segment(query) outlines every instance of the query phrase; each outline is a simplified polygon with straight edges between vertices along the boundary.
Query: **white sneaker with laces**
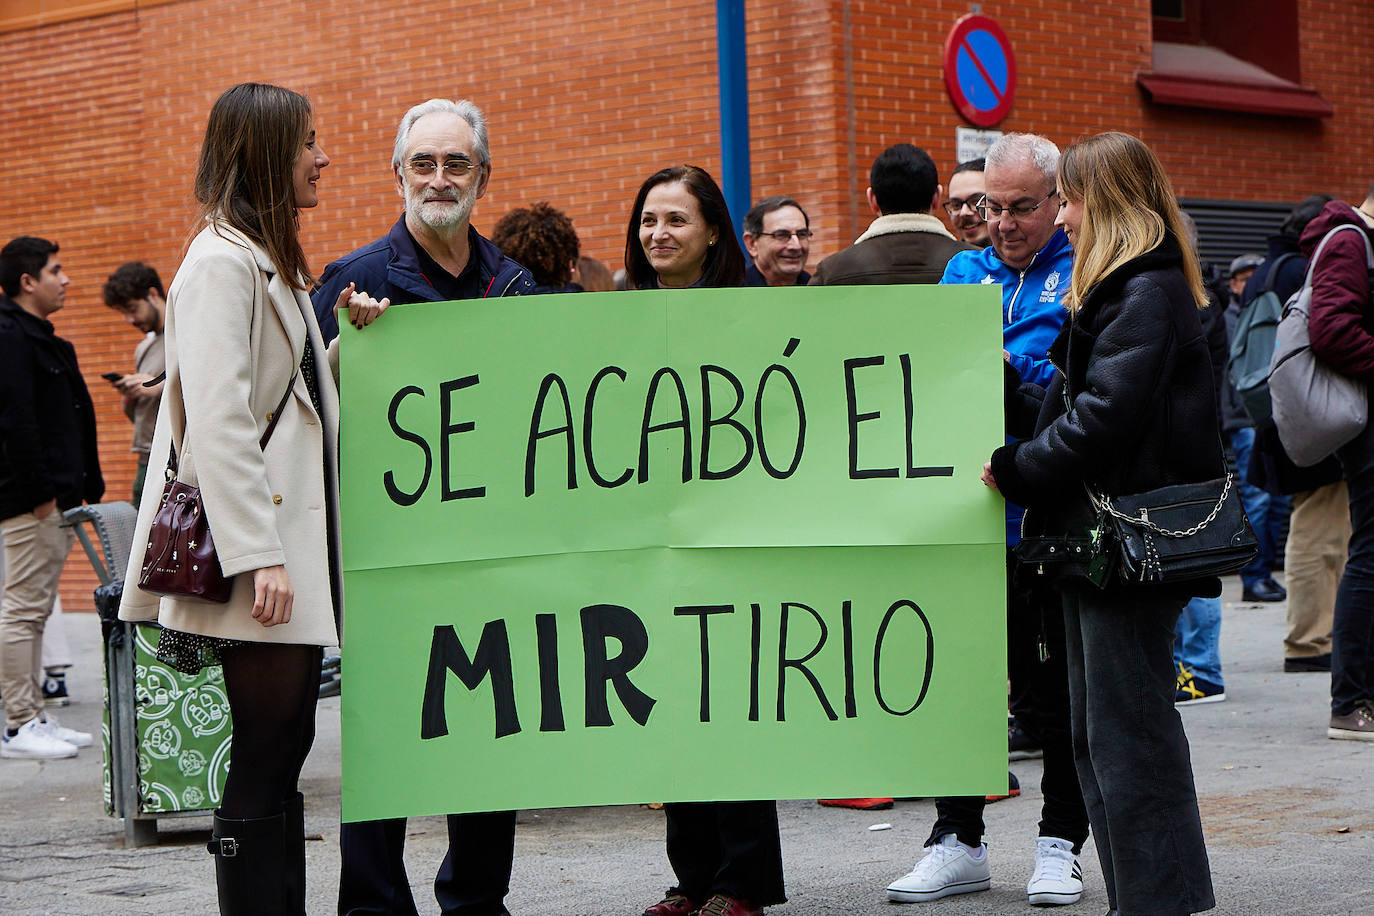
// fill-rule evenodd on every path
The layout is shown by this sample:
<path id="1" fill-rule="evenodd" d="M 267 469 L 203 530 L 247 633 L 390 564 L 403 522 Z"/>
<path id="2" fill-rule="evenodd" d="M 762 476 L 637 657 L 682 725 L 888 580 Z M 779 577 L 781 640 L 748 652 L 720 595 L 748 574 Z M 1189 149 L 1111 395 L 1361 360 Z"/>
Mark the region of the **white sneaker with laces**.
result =
<path id="1" fill-rule="evenodd" d="M 9 735 L 7 729 L 3 730 L 3 737 L 0 737 L 0 758 L 17 759 L 57 759 L 75 757 L 79 751 L 75 745 L 51 736 L 43 729 L 41 719 L 35 718 L 20 727 L 15 735 Z"/>
<path id="2" fill-rule="evenodd" d="M 888 900 L 899 903 L 932 901 L 947 896 L 987 890 L 990 886 L 990 869 L 985 845 L 979 844 L 980 857 L 970 855 L 954 834 L 947 834 L 930 847 L 926 856 L 918 862 L 910 873 L 889 885 L 887 889 Z"/>
<path id="3" fill-rule="evenodd" d="M 89 747 L 93 742 L 93 736 L 89 733 L 77 731 L 60 725 L 53 715 L 46 715 L 46 721 L 39 720 L 39 729 L 48 735 L 59 740 L 73 745 L 78 748 Z"/>
<path id="4" fill-rule="evenodd" d="M 1072 843 L 1066 840 L 1052 837 L 1039 837 L 1036 842 L 1035 867 L 1027 886 L 1029 902 L 1034 905 L 1064 905 L 1078 902 L 1083 892 L 1082 872 L 1080 864 L 1072 849 Z"/>

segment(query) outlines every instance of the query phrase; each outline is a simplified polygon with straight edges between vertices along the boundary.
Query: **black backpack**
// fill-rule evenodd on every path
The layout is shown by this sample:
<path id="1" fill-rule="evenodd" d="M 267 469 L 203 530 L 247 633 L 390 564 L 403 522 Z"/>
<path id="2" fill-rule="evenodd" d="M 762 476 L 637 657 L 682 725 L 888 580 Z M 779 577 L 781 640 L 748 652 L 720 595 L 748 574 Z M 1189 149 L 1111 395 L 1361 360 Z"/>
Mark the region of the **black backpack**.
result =
<path id="1" fill-rule="evenodd" d="M 1273 288 L 1283 263 L 1298 255 L 1285 253 L 1274 260 L 1266 275 L 1258 295 L 1241 310 L 1231 342 L 1227 366 L 1228 376 L 1243 408 L 1258 431 L 1273 428 L 1272 408 L 1268 384 L 1278 325 L 1285 305 Z"/>

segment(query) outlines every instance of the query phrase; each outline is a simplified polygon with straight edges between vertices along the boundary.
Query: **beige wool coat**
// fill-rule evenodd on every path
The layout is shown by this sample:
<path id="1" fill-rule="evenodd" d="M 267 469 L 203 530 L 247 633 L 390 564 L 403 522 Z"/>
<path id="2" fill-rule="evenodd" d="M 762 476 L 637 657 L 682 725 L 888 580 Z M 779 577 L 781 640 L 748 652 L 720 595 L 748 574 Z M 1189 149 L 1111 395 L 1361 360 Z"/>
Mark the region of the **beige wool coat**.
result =
<path id="1" fill-rule="evenodd" d="M 149 480 L 143 494 L 120 612 L 121 620 L 157 622 L 180 631 L 237 640 L 329 646 L 338 643 L 330 569 L 340 582 L 338 553 L 330 550 L 327 526 L 335 525 L 333 544 L 338 544 L 338 401 L 336 377 L 337 351 L 325 348 L 308 295 L 284 283 L 266 252 L 224 223 L 211 223 L 196 236 L 168 292 L 165 327 L 167 376 L 151 449 Z M 149 527 L 161 496 L 160 477 L 172 442 L 177 443 L 179 478 L 199 488 L 224 575 L 236 577 L 228 604 L 152 596 L 137 588 Z M 294 590 L 292 617 L 286 624 L 265 628 L 252 619 L 253 569 L 284 564 Z M 302 358 L 307 337 L 311 343 L 323 417 L 313 407 L 305 378 L 298 376 L 265 452 L 257 444 Z"/>

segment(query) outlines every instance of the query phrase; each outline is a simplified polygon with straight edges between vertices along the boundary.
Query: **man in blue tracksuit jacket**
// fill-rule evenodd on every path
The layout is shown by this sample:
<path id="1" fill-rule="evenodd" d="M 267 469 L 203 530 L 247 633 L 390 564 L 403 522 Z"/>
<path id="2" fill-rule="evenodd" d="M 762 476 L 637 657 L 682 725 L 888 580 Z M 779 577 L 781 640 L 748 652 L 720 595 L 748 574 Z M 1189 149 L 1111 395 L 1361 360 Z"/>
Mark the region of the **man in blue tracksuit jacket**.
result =
<path id="1" fill-rule="evenodd" d="M 1063 231 L 1054 226 L 1060 199 L 1055 188 L 1059 150 L 1044 137 L 1012 133 L 999 139 L 988 152 L 984 174 L 986 190 L 979 207 L 988 227 L 992 247 L 953 255 L 940 282 L 946 284 L 1002 284 L 1004 343 L 1007 360 L 1023 380 L 1046 386 L 1056 371 L 1047 354 L 1068 315 L 1060 299 L 1069 286 L 1073 252 Z M 1044 752 L 1043 805 L 1034 871 L 1026 889 L 1031 904 L 1076 903 L 1083 890 L 1076 856 L 1088 835 L 1088 823 L 1072 754 L 1062 618 L 1054 595 L 1011 583 L 1015 562 L 1010 550 L 1019 540 L 1021 509 L 1008 503 L 1008 668 L 1017 723 Z M 929 851 L 910 873 L 888 886 L 888 898 L 896 903 L 922 901 L 989 888 L 990 874 L 986 846 L 982 843 L 984 796 L 937 799 L 937 820 L 926 845 Z"/>

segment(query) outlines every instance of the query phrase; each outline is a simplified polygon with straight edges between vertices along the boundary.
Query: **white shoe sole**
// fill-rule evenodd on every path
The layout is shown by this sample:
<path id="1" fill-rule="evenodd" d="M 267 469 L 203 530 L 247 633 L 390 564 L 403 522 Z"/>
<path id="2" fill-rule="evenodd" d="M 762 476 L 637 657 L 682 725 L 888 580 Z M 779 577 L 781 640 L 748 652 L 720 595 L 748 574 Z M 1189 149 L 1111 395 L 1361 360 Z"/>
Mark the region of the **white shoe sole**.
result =
<path id="1" fill-rule="evenodd" d="M 990 877 L 978 880 L 949 885 L 930 891 L 907 891 L 890 886 L 886 889 L 889 901 L 899 903 L 932 901 L 948 896 L 984 891 L 990 889 Z"/>
<path id="2" fill-rule="evenodd" d="M 1081 899 L 1082 891 L 1071 893 L 1042 891 L 1028 894 L 1029 903 L 1033 905 L 1067 905 L 1076 903 Z"/>
<path id="3" fill-rule="evenodd" d="M 9 759 L 64 759 L 78 756 L 78 748 L 74 745 L 68 745 L 71 751 L 56 751 L 52 753 L 42 753 L 6 747 L 0 747 L 0 758 Z"/>
<path id="4" fill-rule="evenodd" d="M 1374 732 L 1364 732 L 1346 729 L 1328 728 L 1328 737 L 1332 739 L 1341 740 L 1352 740 L 1359 741 L 1374 742 Z"/>
<path id="5" fill-rule="evenodd" d="M 1200 698 L 1176 701 L 1175 706 L 1192 706 L 1225 701 L 1227 694 L 1223 693 L 1206 696 Z"/>

